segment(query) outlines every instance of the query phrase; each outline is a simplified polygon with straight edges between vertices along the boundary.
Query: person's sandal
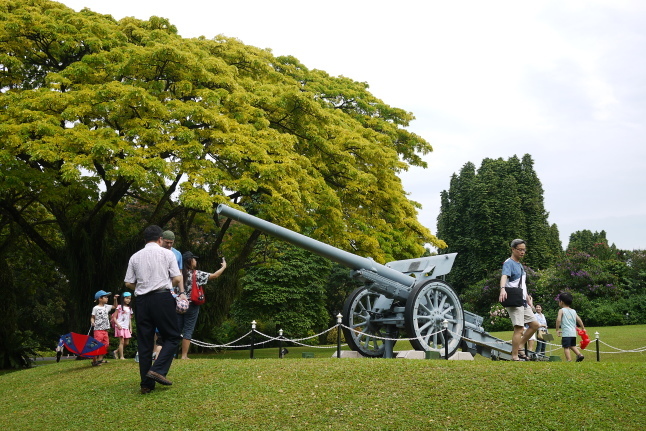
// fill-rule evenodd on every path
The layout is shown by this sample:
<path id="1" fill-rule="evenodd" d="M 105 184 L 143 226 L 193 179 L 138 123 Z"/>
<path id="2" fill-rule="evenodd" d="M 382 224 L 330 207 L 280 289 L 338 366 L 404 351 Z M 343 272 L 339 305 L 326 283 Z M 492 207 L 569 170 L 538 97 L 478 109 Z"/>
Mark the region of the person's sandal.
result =
<path id="1" fill-rule="evenodd" d="M 584 356 L 582 355 L 578 355 L 580 356 L 577 356 L 576 362 L 580 362 L 584 360 Z"/>

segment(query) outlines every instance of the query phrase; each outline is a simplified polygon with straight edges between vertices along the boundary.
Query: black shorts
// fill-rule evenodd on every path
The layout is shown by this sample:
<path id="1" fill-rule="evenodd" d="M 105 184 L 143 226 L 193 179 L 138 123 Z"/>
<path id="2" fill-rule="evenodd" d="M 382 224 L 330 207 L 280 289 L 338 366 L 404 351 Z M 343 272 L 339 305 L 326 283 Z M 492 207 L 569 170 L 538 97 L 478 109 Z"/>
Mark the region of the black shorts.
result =
<path id="1" fill-rule="evenodd" d="M 575 337 L 562 337 L 562 347 L 565 348 L 575 347 L 577 344 L 576 342 L 577 338 Z"/>

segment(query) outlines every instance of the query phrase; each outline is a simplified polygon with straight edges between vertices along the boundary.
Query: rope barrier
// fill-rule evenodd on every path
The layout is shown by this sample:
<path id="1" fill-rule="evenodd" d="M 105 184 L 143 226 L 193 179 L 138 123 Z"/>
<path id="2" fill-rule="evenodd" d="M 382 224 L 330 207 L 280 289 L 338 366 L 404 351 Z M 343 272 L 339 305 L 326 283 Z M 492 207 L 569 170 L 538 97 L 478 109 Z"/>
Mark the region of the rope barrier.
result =
<path id="1" fill-rule="evenodd" d="M 625 350 L 614 347 L 606 343 L 601 340 L 599 340 L 600 343 L 612 349 L 619 350 L 615 352 L 599 352 L 602 353 L 610 354 L 623 353 L 641 353 L 646 352 L 646 347 L 642 347 L 634 349 L 629 350 Z"/>
<path id="2" fill-rule="evenodd" d="M 250 334 L 251 334 L 251 330 L 244 335 L 235 340 L 225 344 L 221 345 L 212 344 L 204 342 L 197 340 L 191 340 L 191 343 L 195 344 L 201 347 L 213 347 L 211 348 L 220 347 L 240 347 L 238 346 L 231 346 L 232 344 L 237 342 L 245 338 Z"/>
<path id="3" fill-rule="evenodd" d="M 406 338 L 390 338 L 366 333 L 354 328 L 349 327 L 339 323 L 317 334 L 307 337 L 292 339 L 287 338 L 281 335 L 275 337 L 263 333 L 255 329 L 252 330 L 235 340 L 224 344 L 213 344 L 193 339 L 191 343 L 204 348 L 233 348 L 237 349 L 263 345 L 275 341 L 280 341 L 310 348 L 327 349 L 338 348 L 338 345 L 318 346 L 301 343 L 303 341 L 319 337 L 331 331 L 336 328 L 344 328 L 357 334 L 371 338 L 386 341 L 405 341 L 418 340 L 418 337 Z M 602 344 L 617 351 L 599 351 L 600 354 L 637 353 L 646 353 L 646 346 L 628 350 L 615 347 L 608 344 L 599 339 L 596 339 Z M 252 344 L 236 345 L 234 344 L 247 337 L 254 333 L 266 338 L 264 341 L 257 341 Z M 546 346 L 545 355 L 551 353 L 562 348 L 562 345 L 543 341 Z M 476 343 L 477 341 L 461 335 L 449 330 L 452 335 L 468 342 Z M 508 341 L 498 340 L 486 344 L 511 344 L 511 340 Z M 443 329 L 425 336 L 428 337 L 443 333 Z M 347 344 L 340 344 L 341 348 L 347 346 Z M 587 349 L 582 349 L 589 352 L 591 351 Z"/>
<path id="4" fill-rule="evenodd" d="M 617 348 L 610 345 L 599 339 L 600 343 L 608 347 L 616 350 L 618 350 L 614 352 L 610 351 L 599 351 L 600 354 L 607 354 L 628 353 L 642 353 L 646 352 L 646 346 L 628 350 Z M 547 342 L 543 342 L 549 346 L 555 346 L 549 351 L 551 352 L 562 348 L 561 344 L 556 344 Z M 594 344 L 591 342 L 586 349 L 581 349 L 587 351 L 594 351 L 588 348 Z"/>
<path id="5" fill-rule="evenodd" d="M 306 344 L 305 344 L 291 340 L 283 340 L 286 341 L 293 342 L 293 343 L 304 347 L 322 349 L 336 349 L 338 345 L 321 346 L 317 346 Z M 347 346 L 347 344 L 341 344 L 341 348 Z"/>
<path id="6" fill-rule="evenodd" d="M 274 337 L 264 334 L 256 329 L 256 333 L 265 337 L 270 338 L 273 340 L 277 340 L 281 339 L 285 341 L 290 341 L 292 342 L 301 341 L 318 337 L 325 334 L 330 331 L 337 327 L 337 325 L 334 326 L 329 328 L 318 334 L 307 337 L 295 339 L 289 339 L 289 340 L 283 336 Z"/>

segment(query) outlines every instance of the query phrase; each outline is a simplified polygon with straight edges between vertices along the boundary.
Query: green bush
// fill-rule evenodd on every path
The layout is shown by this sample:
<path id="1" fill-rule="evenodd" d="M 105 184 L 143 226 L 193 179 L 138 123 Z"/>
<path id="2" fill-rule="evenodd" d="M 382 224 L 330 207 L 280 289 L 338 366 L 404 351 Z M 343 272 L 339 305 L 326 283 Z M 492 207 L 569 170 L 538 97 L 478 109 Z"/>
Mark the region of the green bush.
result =
<path id="1" fill-rule="evenodd" d="M 587 297 L 592 299 L 597 298 L 610 298 L 617 299 L 622 296 L 623 291 L 619 285 L 619 278 L 614 274 L 620 271 L 616 263 L 602 261 L 585 253 L 569 253 L 564 261 L 557 264 L 555 268 L 551 271 L 545 271 L 545 275 L 549 277 L 542 282 L 552 288 L 555 293 L 562 291 L 566 291 L 582 293 Z"/>
<path id="2" fill-rule="evenodd" d="M 328 333 L 327 331 L 325 342 L 326 340 L 326 344 L 331 344 L 329 345 L 337 344 L 338 332 L 338 326 L 333 327 Z M 345 337 L 343 331 L 341 331 L 341 343 L 345 343 Z"/>
<path id="3" fill-rule="evenodd" d="M 616 309 L 625 316 L 626 324 L 641 324 L 646 323 L 646 294 L 639 295 L 632 295 L 621 300 L 616 303 Z"/>
<path id="4" fill-rule="evenodd" d="M 129 345 L 125 346 L 124 353 L 124 357 L 129 358 L 134 358 L 136 354 L 138 349 L 137 340 L 135 336 L 129 339 Z M 112 358 L 112 352 L 118 349 L 120 338 L 114 337 L 111 333 L 109 341 L 110 340 L 108 351 L 108 356 Z"/>
<path id="5" fill-rule="evenodd" d="M 24 331 L 16 330 L 16 331 L 4 333 L 0 341 L 0 369 L 15 368 L 23 368 L 32 366 L 32 358 L 38 355 L 37 351 L 39 347 L 38 342 L 35 340 L 31 331 Z"/>
<path id="6" fill-rule="evenodd" d="M 624 323 L 624 315 L 616 309 L 616 304 L 605 302 L 594 302 L 587 311 L 585 317 L 584 324 L 588 326 L 617 326 Z"/>
<path id="7" fill-rule="evenodd" d="M 493 272 L 486 278 L 467 287 L 460 296 L 463 307 L 467 310 L 484 317 L 488 316 L 491 309 L 492 305 L 498 303 L 499 289 L 500 283 L 501 269 Z"/>

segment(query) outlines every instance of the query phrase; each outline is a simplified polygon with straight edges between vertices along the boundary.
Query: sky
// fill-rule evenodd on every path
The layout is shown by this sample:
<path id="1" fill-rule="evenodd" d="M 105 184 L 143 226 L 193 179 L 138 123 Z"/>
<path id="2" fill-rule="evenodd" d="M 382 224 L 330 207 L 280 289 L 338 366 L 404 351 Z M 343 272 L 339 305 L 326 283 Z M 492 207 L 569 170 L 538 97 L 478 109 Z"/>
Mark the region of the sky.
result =
<path id="1" fill-rule="evenodd" d="M 483 159 L 531 155 L 544 190 L 544 201 L 550 224 L 557 224 L 564 249 L 571 233 L 581 230 L 606 231 L 608 241 L 621 249 L 646 249 L 646 26 L 646 2 L 639 0 L 478 1 L 400 0 L 396 2 L 377 0 L 237 0 L 233 1 L 197 0 L 170 1 L 164 0 L 62 0 L 64 4 L 78 11 L 85 7 L 118 19 L 128 16 L 146 19 L 153 15 L 168 18 L 182 37 L 214 37 L 220 34 L 238 39 L 248 45 L 271 49 L 274 55 L 293 55 L 307 67 L 369 84 L 371 93 L 388 104 L 413 113 L 416 118 L 407 129 L 429 141 L 435 150 L 424 157 L 429 168 L 412 168 L 400 177 L 411 199 L 423 205 L 419 220 L 435 234 L 441 191 L 449 189 L 451 176 L 469 162 L 479 167 Z"/>

